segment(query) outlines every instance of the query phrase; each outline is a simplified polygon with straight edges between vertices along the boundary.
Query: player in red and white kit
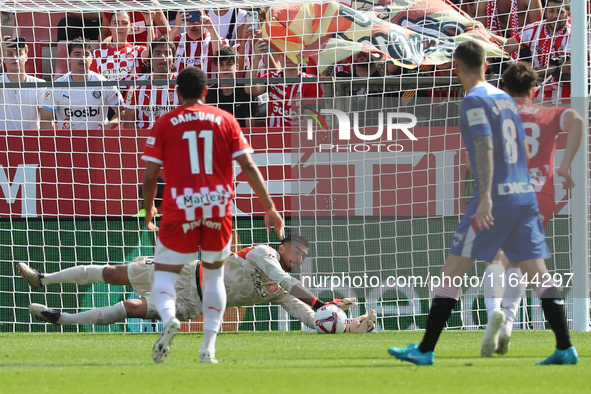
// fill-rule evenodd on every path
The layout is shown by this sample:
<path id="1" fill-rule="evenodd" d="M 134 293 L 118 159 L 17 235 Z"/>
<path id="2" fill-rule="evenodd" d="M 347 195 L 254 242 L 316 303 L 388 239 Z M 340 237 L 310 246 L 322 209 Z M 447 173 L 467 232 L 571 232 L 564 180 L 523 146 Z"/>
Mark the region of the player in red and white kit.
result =
<path id="1" fill-rule="evenodd" d="M 232 160 L 238 161 L 249 183 L 259 198 L 266 212 L 264 218 L 269 230 L 272 225 L 281 238 L 283 234 L 283 221 L 268 193 L 261 175 L 250 155 L 253 151 L 245 138 L 237 121 L 232 115 L 215 107 L 203 104 L 207 93 L 207 79 L 203 71 L 193 66 L 180 72 L 177 79 L 177 93 L 182 106 L 160 117 L 154 126 L 147 141 L 143 159 L 147 161 L 143 184 L 144 206 L 146 213 L 145 220 L 149 229 L 158 230 L 151 220 L 157 213 L 154 203 L 157 187 L 157 179 L 160 169 L 163 165 L 167 181 L 163 194 L 163 214 L 155 252 L 155 271 L 152 292 L 155 306 L 164 323 L 164 329 L 154 347 L 152 355 L 155 362 L 160 363 L 169 352 L 171 340 L 178 331 L 181 323 L 175 317 L 176 290 L 174 286 L 184 265 L 196 260 L 199 250 L 203 267 L 204 342 L 201 348 L 201 362 L 215 363 L 215 341 L 226 306 L 226 294 L 224 286 L 223 260 L 230 255 L 232 225 L 231 200 L 234 196 Z"/>
<path id="2" fill-rule="evenodd" d="M 556 149 L 556 138 L 559 133 L 564 132 L 568 133 L 566 147 L 561 164 L 555 173 L 564 178 L 563 189 L 572 189 L 575 185 L 570 174 L 571 164 L 583 138 L 583 120 L 577 112 L 571 109 L 560 107 L 549 107 L 533 104 L 531 95 L 537 80 L 536 72 L 526 63 L 521 62 L 509 67 L 503 75 L 503 81 L 509 93 L 516 101 L 519 107 L 530 155 L 527 166 L 530 172 L 531 182 L 535 189 L 542 223 L 545 228 L 553 215 L 555 210 L 554 169 L 554 161 Z M 522 280 L 521 270 L 510 263 L 501 249 L 491 264 L 484 271 L 484 289 L 485 303 L 489 319 L 483 340 L 483 350 L 486 341 L 495 342 L 495 338 L 498 334 L 498 345 L 485 347 L 504 355 L 508 349 L 514 319 L 524 293 L 526 284 Z M 496 327 L 491 323 L 493 314 L 500 309 L 505 315 L 504 325 Z M 483 357 L 491 357 L 493 353 L 482 350 Z M 505 280 L 501 280 L 503 273 Z"/>

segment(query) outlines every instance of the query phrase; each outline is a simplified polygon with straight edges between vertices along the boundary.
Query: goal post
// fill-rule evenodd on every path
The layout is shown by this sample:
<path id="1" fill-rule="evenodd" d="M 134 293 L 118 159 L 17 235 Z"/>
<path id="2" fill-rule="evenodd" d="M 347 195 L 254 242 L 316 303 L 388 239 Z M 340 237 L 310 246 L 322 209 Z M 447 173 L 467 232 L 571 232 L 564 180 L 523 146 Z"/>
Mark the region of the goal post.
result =
<path id="1" fill-rule="evenodd" d="M 572 92 L 572 107 L 583 117 L 584 127 L 584 132 L 583 142 L 576 156 L 572 166 L 573 178 L 578 187 L 573 190 L 572 197 L 572 206 L 577 209 L 572 211 L 572 228 L 573 312 L 573 330 L 584 332 L 590 330 L 589 299 L 591 286 L 590 285 L 589 222 L 589 132 L 589 59 L 589 27 L 588 2 L 574 0 L 571 4 L 572 32 L 572 79 L 573 83 Z"/>

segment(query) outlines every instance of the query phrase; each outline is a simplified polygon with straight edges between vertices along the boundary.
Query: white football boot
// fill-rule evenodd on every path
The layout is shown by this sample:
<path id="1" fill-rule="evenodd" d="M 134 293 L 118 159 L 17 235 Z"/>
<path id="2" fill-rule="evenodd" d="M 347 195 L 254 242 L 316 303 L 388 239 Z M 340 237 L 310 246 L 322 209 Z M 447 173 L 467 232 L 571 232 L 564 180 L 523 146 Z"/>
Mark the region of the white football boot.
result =
<path id="1" fill-rule="evenodd" d="M 21 275 L 24 279 L 26 279 L 31 289 L 33 290 L 41 288 L 43 285 L 41 281 L 44 276 L 42 272 L 36 269 L 31 268 L 27 264 L 23 263 L 18 263 L 18 268 Z"/>
<path id="2" fill-rule="evenodd" d="M 215 357 L 215 355 L 212 355 L 211 352 L 207 351 L 204 352 L 200 354 L 200 362 L 203 363 L 207 363 L 216 364 L 219 362 L 218 361 Z"/>
<path id="3" fill-rule="evenodd" d="M 40 321 L 54 324 L 59 325 L 59 321 L 61 314 L 60 312 L 48 308 L 47 306 L 35 303 L 31 303 L 28 309 L 31 315 Z"/>
<path id="4" fill-rule="evenodd" d="M 159 338 L 155 344 L 153 348 L 152 357 L 155 363 L 162 363 L 168 355 L 170 351 L 170 346 L 171 342 L 174 337 L 178 332 L 180 327 L 180 322 L 177 318 L 173 318 L 165 325 L 161 334 Z"/>
<path id="5" fill-rule="evenodd" d="M 503 355 L 507 353 L 509 349 L 510 342 L 512 331 L 513 326 L 513 322 L 507 320 L 500 330 L 499 335 L 498 342 L 498 346 L 495 352 L 500 355 Z"/>
<path id="6" fill-rule="evenodd" d="M 494 311 L 490 319 L 487 324 L 483 337 L 481 345 L 481 357 L 492 357 L 496 350 L 498 345 L 499 332 L 505 321 L 505 313 L 499 309 Z"/>

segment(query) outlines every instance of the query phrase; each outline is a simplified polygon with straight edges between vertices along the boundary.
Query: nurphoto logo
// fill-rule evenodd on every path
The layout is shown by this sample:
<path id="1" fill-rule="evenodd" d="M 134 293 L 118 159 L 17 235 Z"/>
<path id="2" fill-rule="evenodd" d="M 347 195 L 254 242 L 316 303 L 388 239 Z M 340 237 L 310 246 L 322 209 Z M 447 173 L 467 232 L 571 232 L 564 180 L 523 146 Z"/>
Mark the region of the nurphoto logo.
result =
<path id="1" fill-rule="evenodd" d="M 326 121 L 322 115 L 334 115 L 338 124 L 338 144 L 319 144 L 319 152 L 403 152 L 403 146 L 397 143 L 389 143 L 394 140 L 393 135 L 393 130 L 401 130 L 409 140 L 416 141 L 417 139 L 410 130 L 418 123 L 415 114 L 396 112 L 378 113 L 378 124 L 377 129 L 371 127 L 371 134 L 365 134 L 370 128 L 359 128 L 359 112 L 353 112 L 353 116 L 352 123 L 349 116 L 345 112 L 334 109 L 321 109 L 320 112 L 316 111 L 307 114 L 312 118 L 307 119 L 307 140 L 313 140 L 316 129 L 315 124 L 322 130 L 328 130 L 328 126 Z M 351 143 L 352 137 L 352 133 L 356 139 L 363 141 L 360 143 Z M 386 133 L 386 141 L 381 140 L 385 129 Z M 409 120 L 406 122 L 401 122 L 401 120 Z M 376 141 L 371 143 L 368 141 Z"/>

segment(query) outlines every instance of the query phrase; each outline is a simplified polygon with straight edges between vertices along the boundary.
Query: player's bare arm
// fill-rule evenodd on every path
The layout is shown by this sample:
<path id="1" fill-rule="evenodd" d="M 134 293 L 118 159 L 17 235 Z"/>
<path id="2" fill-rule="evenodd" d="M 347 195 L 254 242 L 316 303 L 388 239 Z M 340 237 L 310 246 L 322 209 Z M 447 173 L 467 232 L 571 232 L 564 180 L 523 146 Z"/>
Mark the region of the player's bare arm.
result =
<path id="1" fill-rule="evenodd" d="M 121 113 L 121 107 L 113 107 L 113 109 L 115 113 L 111 120 L 103 127 L 106 129 L 113 129 L 119 126 Z"/>
<path id="2" fill-rule="evenodd" d="M 221 39 L 210 17 L 204 12 L 202 12 L 201 19 L 204 28 L 208 30 L 211 36 L 211 46 L 214 53 L 218 51 L 220 46 L 220 41 Z"/>
<path id="3" fill-rule="evenodd" d="M 568 131 L 566 146 L 561 164 L 556 173 L 565 179 L 562 183 L 563 185 L 563 189 L 572 189 L 575 185 L 571 175 L 571 166 L 577 151 L 582 141 L 584 132 L 584 122 L 581 116 L 574 110 L 569 110 L 564 115 L 563 131 Z"/>
<path id="4" fill-rule="evenodd" d="M 156 10 L 158 11 L 153 12 L 153 16 L 152 18 L 153 24 L 159 31 L 163 36 L 167 36 L 169 32 L 171 29 L 169 25 L 168 21 L 162 9 Z"/>
<path id="5" fill-rule="evenodd" d="M 53 113 L 49 111 L 42 108 L 39 109 L 40 124 L 40 128 L 43 129 L 54 129 L 54 117 Z"/>
<path id="6" fill-rule="evenodd" d="M 520 43 L 517 38 L 513 37 L 512 37 L 508 39 L 504 37 L 497 35 L 491 33 L 491 37 L 495 39 L 502 47 L 507 53 L 512 53 L 518 51 L 520 47 Z"/>
<path id="7" fill-rule="evenodd" d="M 154 205 L 154 202 L 158 188 L 157 181 L 161 165 L 153 162 L 147 162 L 147 164 L 143 180 L 143 187 L 142 191 L 144 198 L 143 205 L 146 212 L 145 217 L 145 222 L 148 228 L 149 229 L 155 231 L 159 229 L 152 223 L 152 219 L 157 213 L 157 209 Z"/>
<path id="8" fill-rule="evenodd" d="M 543 19 L 543 9 L 542 5 L 541 0 L 518 0 L 519 20 L 519 25 L 522 29 L 525 25 L 530 24 Z"/>
<path id="9" fill-rule="evenodd" d="M 253 47 L 253 51 L 255 55 L 252 64 L 249 77 L 250 77 L 251 81 L 258 77 L 258 65 L 264 53 L 269 51 L 269 44 L 265 41 L 261 39 L 255 43 Z M 266 89 L 265 85 L 259 84 L 254 84 L 250 85 L 246 84 L 245 87 L 245 92 L 255 97 L 265 93 Z M 264 62 L 268 69 L 269 69 L 268 63 Z"/>
<path id="10" fill-rule="evenodd" d="M 123 119 L 123 127 L 127 129 L 136 129 L 137 127 L 137 119 L 136 110 L 135 110 L 131 108 L 126 108 L 124 112 Z"/>
<path id="11" fill-rule="evenodd" d="M 478 183 L 480 195 L 480 200 L 477 211 L 472 217 L 475 221 L 479 230 L 488 229 L 494 224 L 494 220 L 492 216 L 492 199 L 491 195 L 493 171 L 493 144 L 491 136 L 477 136 L 474 141 L 475 149 L 475 161 L 476 171 L 478 175 Z"/>
<path id="12" fill-rule="evenodd" d="M 235 159 L 239 164 L 251 187 L 255 192 L 262 204 L 266 212 L 264 217 L 268 230 L 272 227 L 275 229 L 279 238 L 283 238 L 284 233 L 283 230 L 284 224 L 283 219 L 277 211 L 265 185 L 264 180 L 258 168 L 252 159 L 250 153 L 246 153 L 235 158 Z M 144 188 L 144 194 L 146 191 Z"/>

